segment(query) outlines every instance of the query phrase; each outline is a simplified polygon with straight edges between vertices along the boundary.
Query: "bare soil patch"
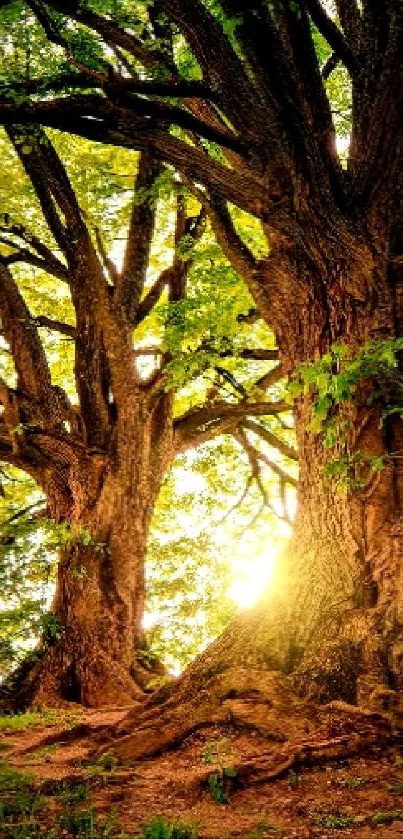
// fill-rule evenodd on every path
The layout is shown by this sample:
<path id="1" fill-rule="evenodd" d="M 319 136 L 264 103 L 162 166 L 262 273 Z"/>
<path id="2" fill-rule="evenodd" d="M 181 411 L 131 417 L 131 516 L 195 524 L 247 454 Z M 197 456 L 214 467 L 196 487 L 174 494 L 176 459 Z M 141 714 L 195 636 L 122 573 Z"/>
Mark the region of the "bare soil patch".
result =
<path id="1" fill-rule="evenodd" d="M 47 803 L 43 816 L 44 834 L 59 816 L 63 806 L 63 789 L 85 788 L 87 792 L 86 807 L 91 804 L 101 819 L 114 809 L 117 828 L 130 836 L 138 836 L 146 823 L 154 816 L 161 816 L 170 822 L 184 822 L 197 826 L 200 839 L 259 839 L 264 836 L 279 839 L 329 839 L 339 836 L 367 839 L 374 836 L 384 839 L 403 837 L 403 755 L 398 743 L 386 747 L 372 746 L 367 754 L 318 765 L 296 768 L 277 780 L 250 786 L 233 774 L 236 766 L 256 758 L 268 749 L 267 738 L 253 731 L 235 729 L 230 725 L 211 726 L 190 736 L 177 748 L 156 757 L 137 761 L 132 764 L 115 762 L 111 752 L 99 757 L 100 743 L 105 727 L 120 722 L 127 709 L 112 709 L 93 712 L 83 711 L 79 723 L 68 733 L 64 725 L 40 726 L 21 731 L 5 731 L 0 734 L 0 758 L 17 771 L 30 774 Z M 80 801 L 69 801 L 69 810 L 82 806 Z"/>

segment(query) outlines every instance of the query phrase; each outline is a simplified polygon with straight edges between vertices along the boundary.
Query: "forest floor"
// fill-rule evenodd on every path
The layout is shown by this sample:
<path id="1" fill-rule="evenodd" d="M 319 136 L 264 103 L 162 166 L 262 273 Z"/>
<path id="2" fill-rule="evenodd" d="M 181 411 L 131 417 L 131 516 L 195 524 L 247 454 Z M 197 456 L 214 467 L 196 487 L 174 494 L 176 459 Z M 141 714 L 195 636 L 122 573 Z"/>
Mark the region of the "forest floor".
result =
<path id="1" fill-rule="evenodd" d="M 87 839 L 111 839 L 139 837 L 148 839 L 320 839 L 342 836 L 364 839 L 374 836 L 380 839 L 403 837 L 403 754 L 399 748 L 375 749 L 367 755 L 289 772 L 280 780 L 226 792 L 227 783 L 232 782 L 231 764 L 255 756 L 263 745 L 258 734 L 227 728 L 211 728 L 190 736 L 180 747 L 163 755 L 128 765 L 119 765 L 110 752 L 94 758 L 94 749 L 99 755 L 99 735 L 104 726 L 116 723 L 126 714 L 125 708 L 90 712 L 78 709 L 74 712 L 54 711 L 0 720 L 0 839 L 67 839 L 72 836 Z"/>

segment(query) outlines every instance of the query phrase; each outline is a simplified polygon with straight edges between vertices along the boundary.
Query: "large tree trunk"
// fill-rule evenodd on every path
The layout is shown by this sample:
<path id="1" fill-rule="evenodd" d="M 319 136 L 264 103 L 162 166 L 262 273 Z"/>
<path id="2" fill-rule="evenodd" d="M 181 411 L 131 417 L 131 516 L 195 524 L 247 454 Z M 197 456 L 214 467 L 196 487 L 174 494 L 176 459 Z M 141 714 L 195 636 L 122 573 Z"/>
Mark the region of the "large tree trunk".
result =
<path id="1" fill-rule="evenodd" d="M 384 469 L 359 486 L 341 492 L 338 484 L 324 475 L 325 462 L 336 453 L 325 450 L 319 435 L 310 430 L 312 396 L 306 395 L 296 405 L 296 425 L 300 462 L 299 502 L 294 534 L 279 565 L 276 580 L 255 607 L 240 614 L 217 640 L 188 669 L 175 685 L 148 701 L 140 716 L 131 713 L 118 730 L 123 736 L 114 743 L 121 756 L 139 756 L 165 748 L 196 727 L 213 722 L 228 722 L 257 727 L 274 741 L 291 740 L 295 744 L 322 722 L 319 705 L 336 699 L 374 711 L 399 710 L 403 677 L 403 625 L 401 559 L 403 555 L 402 476 L 399 459 L 388 459 Z M 336 260 L 330 250 L 326 274 L 313 304 L 310 294 L 283 305 L 278 338 L 284 363 L 290 371 L 303 361 L 320 357 L 336 341 L 343 341 L 354 349 L 360 347 L 368 338 L 393 337 L 401 332 L 396 314 L 396 285 L 374 256 L 366 263 L 369 252 L 357 247 L 351 262 Z M 368 404 L 372 386 L 370 380 L 349 409 L 349 451 L 359 451 L 366 455 L 389 455 L 402 450 L 403 435 L 401 418 L 380 423 L 380 406 Z M 369 262 L 373 293 L 368 293 Z M 279 284 L 284 288 L 285 278 L 279 275 Z M 351 295 L 341 292 L 350 287 Z"/>
<path id="2" fill-rule="evenodd" d="M 67 538 L 61 549 L 57 575 L 57 582 L 49 626 L 38 653 L 38 663 L 27 671 L 25 665 L 17 676 L 14 704 L 56 705 L 68 701 L 74 701 L 90 707 L 130 704 L 143 699 L 144 691 L 153 674 L 166 672 L 146 649 L 143 627 L 145 588 L 145 559 L 148 530 L 155 502 L 166 470 L 173 457 L 172 438 L 171 395 L 155 397 L 152 410 L 138 399 L 126 416 L 122 410 L 115 444 L 110 455 L 78 452 L 75 464 L 70 470 L 67 481 L 53 472 L 43 477 L 43 487 L 47 493 L 49 512 L 55 520 L 67 524 Z"/>
<path id="3" fill-rule="evenodd" d="M 58 568 L 57 587 L 52 610 L 53 619 L 51 625 L 54 635 L 48 634 L 48 647 L 35 701 L 44 704 L 51 704 L 58 698 L 78 702 L 88 706 L 126 704 L 143 696 L 143 688 L 150 677 L 137 658 L 144 646 L 142 624 L 144 605 L 144 567 L 148 521 L 154 500 L 147 485 L 147 476 L 142 475 L 142 486 L 138 481 L 127 487 L 119 474 L 106 479 L 99 499 L 93 509 L 84 509 L 82 515 L 74 521 L 71 539 L 62 549 Z"/>

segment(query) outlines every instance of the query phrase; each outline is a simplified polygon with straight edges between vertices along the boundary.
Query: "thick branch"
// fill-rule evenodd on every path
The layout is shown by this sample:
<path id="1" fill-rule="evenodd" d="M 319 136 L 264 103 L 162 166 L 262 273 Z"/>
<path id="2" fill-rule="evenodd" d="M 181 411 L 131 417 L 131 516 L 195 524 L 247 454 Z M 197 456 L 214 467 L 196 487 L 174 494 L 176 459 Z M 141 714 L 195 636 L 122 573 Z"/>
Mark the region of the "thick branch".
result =
<path id="1" fill-rule="evenodd" d="M 231 107 L 233 121 L 238 131 L 244 131 L 251 121 L 250 102 L 254 100 L 253 89 L 245 72 L 244 67 L 215 19 L 200 0 L 193 0 L 192 4 L 184 0 L 163 0 L 161 6 L 179 28 L 190 45 L 203 71 L 203 77 L 211 90 L 220 92 L 223 105 Z"/>
<path id="2" fill-rule="evenodd" d="M 230 433 L 238 424 L 240 420 L 250 416 L 268 416 L 289 411 L 289 405 L 283 402 L 272 403 L 266 402 L 243 402 L 238 403 L 218 402 L 188 411 L 174 422 L 175 448 L 177 452 L 184 451 L 223 433 Z"/>
<path id="3" fill-rule="evenodd" d="M 337 11 L 347 42 L 351 45 L 357 44 L 361 28 L 361 20 L 359 11 L 356 0 L 336 0 L 336 5 Z"/>
<path id="4" fill-rule="evenodd" d="M 44 131 L 38 126 L 33 127 L 9 126 L 7 132 L 26 172 L 34 188 L 50 231 L 67 259 L 70 254 L 71 240 L 78 231 L 83 229 L 80 208 L 64 167 L 57 154 Z"/>
<path id="5" fill-rule="evenodd" d="M 163 168 L 148 151 L 144 151 L 140 156 L 135 184 L 132 210 L 124 259 L 117 294 L 117 303 L 122 305 L 130 323 L 134 324 L 145 281 L 154 231 L 156 214 L 156 196 L 150 193 Z"/>
<path id="6" fill-rule="evenodd" d="M 270 446 L 276 449 L 284 456 L 298 462 L 298 451 L 281 439 L 267 428 L 261 424 L 250 419 L 245 419 L 242 424 L 244 428 L 252 432 L 261 439 L 265 441 Z"/>
<path id="7" fill-rule="evenodd" d="M 174 269 L 171 265 L 169 268 L 163 270 L 139 304 L 137 310 L 135 318 L 134 325 L 137 326 L 143 321 L 155 306 L 159 300 L 165 288 L 169 287 Z"/>
<path id="8" fill-rule="evenodd" d="M 246 282 L 250 282 L 257 265 L 257 261 L 250 250 L 241 238 L 236 230 L 229 212 L 227 206 L 226 202 L 217 198 L 208 200 L 208 205 L 210 212 L 211 223 L 219 243 L 223 251 L 235 269 Z"/>
<path id="9" fill-rule="evenodd" d="M 18 378 L 18 387 L 27 394 L 34 399 L 40 400 L 43 411 L 51 414 L 54 406 L 50 373 L 45 354 L 34 321 L 22 296 L 7 266 L 0 260 L 0 312 L 2 323 L 3 333 L 11 349 Z"/>
<path id="10" fill-rule="evenodd" d="M 84 94 L 25 104 L 12 104 L 8 101 L 0 102 L 0 123 L 4 125 L 38 123 L 99 142 L 140 150 L 153 149 L 156 158 L 169 162 L 191 179 L 204 184 L 217 195 L 259 216 L 270 217 L 277 207 L 270 202 L 267 190 L 262 180 L 249 172 L 237 172 L 213 160 L 207 153 L 171 135 L 167 130 L 168 126 L 151 119 L 137 116 L 132 110 L 122 109 L 99 96 Z"/>
<path id="11" fill-rule="evenodd" d="M 358 69 L 358 63 L 356 57 L 344 37 L 340 30 L 327 14 L 319 0 L 299 0 L 307 11 L 315 24 L 332 49 L 344 64 L 351 76 L 355 75 Z"/>
<path id="12" fill-rule="evenodd" d="M 76 337 L 76 331 L 75 327 L 71 325 L 43 315 L 41 316 L 37 316 L 35 319 L 37 326 L 51 330 L 67 336 L 73 339 Z"/>

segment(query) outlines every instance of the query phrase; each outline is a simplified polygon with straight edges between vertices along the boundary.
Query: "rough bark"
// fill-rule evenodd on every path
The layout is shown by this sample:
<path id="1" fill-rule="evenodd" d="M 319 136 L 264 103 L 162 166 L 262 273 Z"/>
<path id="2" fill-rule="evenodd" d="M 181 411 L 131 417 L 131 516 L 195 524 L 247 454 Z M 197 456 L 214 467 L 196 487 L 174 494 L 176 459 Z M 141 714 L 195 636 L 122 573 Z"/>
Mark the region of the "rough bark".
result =
<path id="1" fill-rule="evenodd" d="M 161 482 L 173 455 L 172 438 L 171 396 L 163 395 L 151 411 L 137 403 L 131 421 L 126 417 L 125 437 L 128 445 L 119 449 L 119 457 L 112 458 L 99 454 L 79 458 L 70 473 L 68 486 L 57 487 L 53 476 L 44 476 L 44 487 L 48 492 L 48 513 L 57 521 L 67 522 L 70 528 L 69 536 L 60 553 L 56 591 L 52 608 L 52 629 L 43 640 L 37 662 L 27 673 L 24 665 L 12 699 L 22 704 L 57 705 L 65 701 L 77 702 L 87 706 L 122 705 L 141 699 L 153 672 L 164 672 L 162 667 L 147 654 L 142 626 L 145 592 L 144 571 L 148 527 Z"/>
<path id="2" fill-rule="evenodd" d="M 280 564 L 275 582 L 254 608 L 239 615 L 216 642 L 201 655 L 174 685 L 162 691 L 122 722 L 113 745 L 119 755 L 132 758 L 159 751 L 181 741 L 190 732 L 211 722 L 259 728 L 272 741 L 270 759 L 263 760 L 257 775 L 266 777 L 270 765 L 273 776 L 299 760 L 302 753 L 315 759 L 326 741 L 329 756 L 338 757 L 353 741 L 351 730 L 355 729 L 355 748 L 367 742 L 366 713 L 380 714 L 391 737 L 390 719 L 401 725 L 403 636 L 401 581 L 402 531 L 402 477 L 399 459 L 387 459 L 385 468 L 365 482 L 363 486 L 342 491 L 323 471 L 327 460 L 335 454 L 324 449 L 319 435 L 310 430 L 312 396 L 301 397 L 295 410 L 300 464 L 299 503 L 294 535 Z M 400 333 L 397 318 L 396 282 L 391 283 L 390 266 L 367 246 L 346 240 L 338 256 L 322 240 L 320 255 L 327 258 L 327 270 L 315 268 L 316 297 L 308 295 L 303 263 L 299 260 L 300 298 L 291 302 L 286 283 L 298 263 L 274 253 L 268 260 L 272 287 L 277 281 L 282 305 L 276 304 L 277 334 L 282 362 L 289 371 L 303 361 L 321 356 L 337 339 L 356 349 L 369 338 L 394 337 Z M 380 423 L 380 406 L 369 399 L 374 384 L 368 379 L 349 408 L 348 446 L 351 452 L 359 451 L 364 455 L 387 455 L 401 451 L 402 425 L 400 418 Z M 330 733 L 337 725 L 344 736 L 337 743 Z M 380 731 L 376 722 L 369 740 L 374 743 Z M 322 704 L 336 701 L 332 710 L 321 711 Z"/>

